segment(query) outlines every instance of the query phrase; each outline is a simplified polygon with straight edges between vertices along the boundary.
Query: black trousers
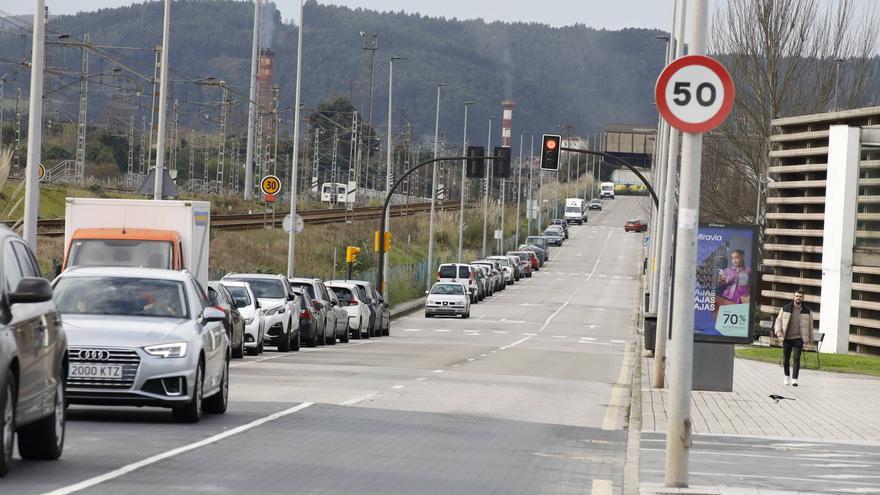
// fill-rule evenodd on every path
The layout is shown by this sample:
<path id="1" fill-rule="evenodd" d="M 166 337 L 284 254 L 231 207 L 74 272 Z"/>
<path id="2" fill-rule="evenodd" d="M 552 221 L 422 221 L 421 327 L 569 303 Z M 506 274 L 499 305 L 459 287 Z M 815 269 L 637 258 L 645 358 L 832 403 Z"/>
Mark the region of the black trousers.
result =
<path id="1" fill-rule="evenodd" d="M 795 339 L 788 339 L 783 341 L 783 350 L 784 354 L 783 359 L 783 363 L 785 376 L 790 376 L 794 379 L 798 379 L 800 364 L 800 359 L 804 344 L 803 340 L 800 338 Z M 793 356 L 793 373 L 790 375 L 790 360 Z"/>

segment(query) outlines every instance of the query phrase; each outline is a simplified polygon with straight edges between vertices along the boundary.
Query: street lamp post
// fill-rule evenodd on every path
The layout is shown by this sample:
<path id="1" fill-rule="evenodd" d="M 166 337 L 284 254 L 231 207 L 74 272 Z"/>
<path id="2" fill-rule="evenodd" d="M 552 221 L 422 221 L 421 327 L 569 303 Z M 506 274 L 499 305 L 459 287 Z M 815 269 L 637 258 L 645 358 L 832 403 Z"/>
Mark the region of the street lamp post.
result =
<path id="1" fill-rule="evenodd" d="M 532 181 L 534 157 L 534 133 L 531 134 L 530 149 L 530 158 L 528 176 L 528 182 L 527 205 L 526 209 L 527 223 L 527 236 L 531 235 L 532 215 L 531 207 L 532 201 Z"/>
<path id="2" fill-rule="evenodd" d="M 494 163 L 490 163 L 486 168 L 486 175 L 484 181 L 483 180 L 485 189 L 484 194 L 484 216 L 483 227 L 482 246 L 481 257 L 486 257 L 487 253 L 487 239 L 488 217 L 488 207 L 490 192 L 492 172 Z M 489 116 L 489 129 L 487 141 L 486 153 L 492 154 L 491 142 L 492 122 L 499 117 L 494 116 Z"/>
<path id="3" fill-rule="evenodd" d="M 289 279 L 294 276 L 295 260 L 296 221 L 297 193 L 297 177 L 299 154 L 299 134 L 301 115 L 302 52 L 304 24 L 304 0 L 300 0 L 298 37 L 296 71 L 294 114 L 294 139 L 292 155 L 292 162 L 290 204 L 291 229 L 289 233 L 288 246 L 287 274 Z"/>
<path id="4" fill-rule="evenodd" d="M 840 58 L 836 58 L 833 60 L 835 63 L 835 79 L 834 94 L 833 107 L 834 111 L 838 111 L 838 97 L 839 75 L 840 63 L 845 61 L 847 59 Z"/>
<path id="5" fill-rule="evenodd" d="M 429 234 L 428 257 L 426 280 L 427 285 L 426 289 L 430 289 L 431 283 L 431 273 L 433 269 L 433 246 L 434 220 L 436 205 L 438 167 L 436 161 L 432 166 L 431 199 L 431 206 L 429 220 Z M 435 120 L 435 131 L 433 153 L 433 159 L 438 158 L 439 140 L 440 97 L 441 95 L 441 88 L 447 84 L 441 82 L 437 84 L 437 90 Z"/>
<path id="6" fill-rule="evenodd" d="M 371 132 L 372 128 L 373 104 L 374 80 L 374 60 L 376 52 L 378 49 L 378 33 L 369 34 L 362 32 L 360 33 L 364 40 L 363 50 L 370 50 L 370 74 L 369 91 L 367 121 L 367 127 Z M 366 158 L 367 162 L 364 184 L 366 188 L 369 175 L 369 162 L 372 137 L 372 132 L 367 136 L 366 149 L 367 149 Z M 355 179 L 359 181 L 360 178 Z"/>
<path id="7" fill-rule="evenodd" d="M 158 124 L 157 147 L 157 157 L 155 170 L 154 195 L 154 200 L 161 200 L 163 196 L 164 162 L 164 157 L 166 118 L 166 110 L 167 92 L 169 40 L 170 8 L 171 0 L 165 0 L 164 10 L 163 31 L 163 40 L 161 56 L 159 100 L 158 105 Z"/>
<path id="8" fill-rule="evenodd" d="M 257 97 L 257 78 L 260 31 L 261 5 L 261 0 L 254 0 L 254 13 L 251 67 L 249 77 L 250 83 L 248 117 L 248 125 L 246 149 L 244 191 L 244 200 L 249 201 L 253 198 L 254 180 L 253 173 L 255 130 L 257 107 L 256 101 Z"/>
<path id="9" fill-rule="evenodd" d="M 466 185 L 466 163 L 462 163 L 461 180 L 460 208 L 459 223 L 458 261 L 460 264 L 463 258 L 463 239 L 464 219 L 465 207 Z M 462 156 L 466 156 L 468 143 L 467 133 L 468 117 L 468 106 L 477 104 L 477 102 L 467 101 L 464 105 L 464 123 Z"/>
<path id="10" fill-rule="evenodd" d="M 519 161 L 519 166 L 517 184 L 515 190 L 517 197 L 515 232 L 515 248 L 519 247 L 520 231 L 520 217 L 519 219 L 520 211 L 521 196 L 523 159 L 523 148 L 524 134 L 521 131 Z"/>
<path id="11" fill-rule="evenodd" d="M 44 0 L 34 0 L 34 4 L 31 67 L 27 157 L 25 187 L 25 197 L 23 229 L 23 238 L 35 253 L 37 249 L 37 222 L 39 203 L 39 180 L 38 176 L 41 157 L 42 131 L 42 103 L 44 68 L 44 23 L 42 15 L 45 9 Z"/>
<path id="12" fill-rule="evenodd" d="M 399 60 L 405 60 L 405 57 L 391 56 L 389 62 L 389 82 L 388 105 L 387 128 L 386 169 L 386 193 L 390 192 L 392 179 L 392 165 L 391 161 L 392 153 L 392 113 L 393 91 L 393 71 L 394 61 Z M 380 289 L 385 300 L 389 301 L 389 294 L 388 285 L 386 281 Z M 389 257 L 384 257 L 384 264 L 383 269 L 385 273 L 389 273 Z M 385 225 L 387 229 L 390 222 L 390 212 L 386 210 L 385 215 Z M 380 233 L 380 244 L 384 244 L 384 231 Z"/>

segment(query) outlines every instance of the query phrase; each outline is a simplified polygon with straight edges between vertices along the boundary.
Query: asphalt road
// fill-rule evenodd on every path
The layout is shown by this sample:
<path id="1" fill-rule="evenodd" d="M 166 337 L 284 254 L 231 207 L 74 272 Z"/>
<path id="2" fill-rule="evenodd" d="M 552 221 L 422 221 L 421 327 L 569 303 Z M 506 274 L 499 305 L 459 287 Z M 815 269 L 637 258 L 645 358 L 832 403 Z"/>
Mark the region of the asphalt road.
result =
<path id="1" fill-rule="evenodd" d="M 470 319 L 425 318 L 420 311 L 393 321 L 392 336 L 285 354 L 269 353 L 232 362 L 229 411 L 223 416 L 208 416 L 196 425 L 175 424 L 166 410 L 70 407 L 66 450 L 58 462 L 17 462 L 0 485 L 2 494 L 73 493 L 315 493 L 406 494 L 621 493 L 627 440 L 626 426 L 639 294 L 640 255 L 644 234 L 624 233 L 622 226 L 628 217 L 643 216 L 645 201 L 626 197 L 606 202 L 605 212 L 591 212 L 589 224 L 572 227 L 566 246 L 551 251 L 551 262 L 535 275 L 473 307 Z"/>

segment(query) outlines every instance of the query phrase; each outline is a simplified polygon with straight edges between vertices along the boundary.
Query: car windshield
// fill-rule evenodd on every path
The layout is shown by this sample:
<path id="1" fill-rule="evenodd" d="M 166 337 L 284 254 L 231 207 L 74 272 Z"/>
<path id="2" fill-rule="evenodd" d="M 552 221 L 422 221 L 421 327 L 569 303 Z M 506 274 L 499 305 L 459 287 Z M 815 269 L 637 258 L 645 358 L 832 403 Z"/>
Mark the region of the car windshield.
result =
<path id="1" fill-rule="evenodd" d="M 506 258 L 491 258 L 494 260 L 498 262 L 504 266 L 510 266 L 510 260 Z"/>
<path id="2" fill-rule="evenodd" d="M 439 268 L 439 274 L 440 278 L 456 278 L 456 269 L 455 265 L 447 264 L 449 265 L 441 265 Z"/>
<path id="3" fill-rule="evenodd" d="M 580 208 L 579 207 L 569 206 L 570 207 L 566 207 L 565 212 L 568 213 L 578 213 L 580 212 Z"/>
<path id="4" fill-rule="evenodd" d="M 245 287 L 235 286 L 231 286 L 223 285 L 232 296 L 237 307 L 244 306 L 249 306 L 252 304 L 251 300 L 250 295 Z"/>
<path id="5" fill-rule="evenodd" d="M 74 240 L 71 248 L 67 266 L 114 266 L 141 267 L 165 269 L 172 269 L 173 252 L 172 243 L 167 241 L 122 240 L 92 239 Z"/>
<path id="6" fill-rule="evenodd" d="M 544 233 L 545 236 L 558 236 L 558 231 L 557 231 L 554 229 L 546 229 Z"/>
<path id="7" fill-rule="evenodd" d="M 469 278 L 470 276 L 470 268 L 466 266 L 459 266 L 459 275 L 457 275 L 461 278 Z"/>
<path id="8" fill-rule="evenodd" d="M 431 290 L 431 294 L 450 295 L 464 295 L 464 290 L 462 286 L 458 284 L 435 284 Z"/>
<path id="9" fill-rule="evenodd" d="M 546 245 L 546 239 L 536 236 L 530 236 L 525 240 L 529 244 L 533 244 L 537 246 L 542 247 Z"/>
<path id="10" fill-rule="evenodd" d="M 283 283 L 277 279 L 261 279 L 257 278 L 249 279 L 240 279 L 236 278 L 236 280 L 242 280 L 249 283 L 253 292 L 258 299 L 266 298 L 267 299 L 285 299 L 286 297 Z"/>
<path id="11" fill-rule="evenodd" d="M 181 281 L 123 277 L 71 277 L 60 279 L 54 288 L 54 299 L 61 314 L 83 314 L 156 317 L 184 319 L 189 318 L 189 313 L 184 285 Z"/>

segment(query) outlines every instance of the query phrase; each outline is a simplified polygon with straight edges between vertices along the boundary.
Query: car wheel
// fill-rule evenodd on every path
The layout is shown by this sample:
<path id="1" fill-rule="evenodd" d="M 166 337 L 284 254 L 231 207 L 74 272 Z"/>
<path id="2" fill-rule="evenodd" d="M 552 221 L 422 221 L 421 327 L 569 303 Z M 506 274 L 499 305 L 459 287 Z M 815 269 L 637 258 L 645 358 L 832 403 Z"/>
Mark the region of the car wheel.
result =
<path id="1" fill-rule="evenodd" d="M 258 345 L 258 354 L 262 354 L 264 351 L 264 345 L 261 339 Z"/>
<path id="2" fill-rule="evenodd" d="M 290 352 L 291 348 L 291 335 L 293 331 L 292 328 L 292 320 L 288 324 L 288 330 L 286 334 L 282 333 L 279 337 L 277 348 L 279 352 Z"/>
<path id="3" fill-rule="evenodd" d="M 295 351 L 299 351 L 301 346 L 301 335 L 298 329 L 293 336 L 289 344 L 290 346 L 290 350 Z"/>
<path id="4" fill-rule="evenodd" d="M 65 378 L 63 373 L 56 377 L 57 383 L 55 388 L 54 409 L 52 414 L 36 422 L 21 428 L 18 432 L 18 445 L 19 453 L 23 459 L 32 460 L 54 460 L 60 457 L 64 448 L 65 426 Z"/>
<path id="5" fill-rule="evenodd" d="M 470 316 L 470 310 L 469 310 L 464 314 L 463 313 L 462 318 L 465 319 L 469 318 Z"/>
<path id="6" fill-rule="evenodd" d="M 246 348 L 247 354 L 250 356 L 254 356 L 259 354 L 260 352 L 260 346 L 256 346 L 251 348 Z"/>
<path id="7" fill-rule="evenodd" d="M 328 338 L 325 334 L 325 344 L 327 345 L 331 345 L 331 346 L 336 344 L 336 340 L 335 329 L 334 327 L 334 334 Z"/>
<path id="8" fill-rule="evenodd" d="M 340 343 L 348 343 L 350 338 L 350 335 L 347 327 L 346 326 L 346 331 L 339 337 Z"/>
<path id="9" fill-rule="evenodd" d="M 7 374 L 7 383 L 4 384 L 0 398 L 0 476 L 5 476 L 8 472 L 11 463 L 15 436 L 15 411 L 16 393 L 14 377 L 10 370 Z"/>
<path id="10" fill-rule="evenodd" d="M 229 378 L 229 360 L 226 359 L 221 379 L 220 390 L 213 395 L 205 399 L 204 404 L 204 412 L 211 414 L 222 414 L 226 412 L 228 404 Z"/>
<path id="11" fill-rule="evenodd" d="M 172 410 L 172 414 L 175 420 L 179 422 L 194 423 L 198 422 L 201 418 L 203 411 L 203 396 L 204 374 L 204 364 L 200 359 L 197 369 L 194 383 L 193 396 L 186 405 L 177 407 Z"/>
<path id="12" fill-rule="evenodd" d="M 425 315 L 426 318 L 430 318 L 434 315 L 431 314 L 426 312 Z"/>
<path id="13" fill-rule="evenodd" d="M 388 325 L 385 329 L 384 328 L 382 335 L 385 336 L 390 336 L 390 321 Z"/>
<path id="14" fill-rule="evenodd" d="M 312 338 L 308 339 L 306 345 L 313 348 L 318 346 L 322 342 L 319 342 L 323 339 L 318 334 L 317 329 L 316 327 L 315 332 L 315 333 Z"/>
<path id="15" fill-rule="evenodd" d="M 244 340 L 244 336 L 243 334 L 240 342 L 237 348 L 232 349 L 232 357 L 235 358 L 242 358 L 244 357 L 245 347 Z"/>

